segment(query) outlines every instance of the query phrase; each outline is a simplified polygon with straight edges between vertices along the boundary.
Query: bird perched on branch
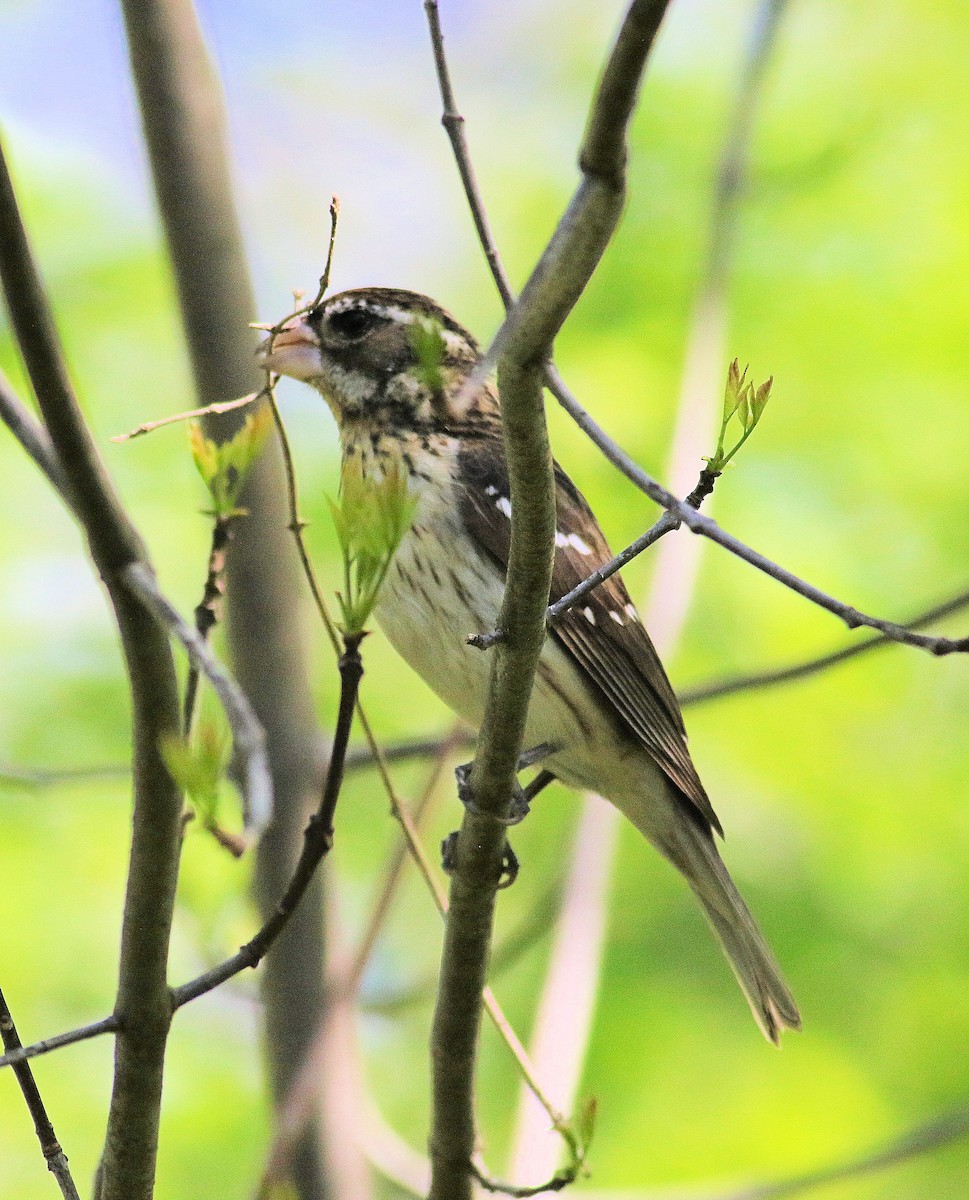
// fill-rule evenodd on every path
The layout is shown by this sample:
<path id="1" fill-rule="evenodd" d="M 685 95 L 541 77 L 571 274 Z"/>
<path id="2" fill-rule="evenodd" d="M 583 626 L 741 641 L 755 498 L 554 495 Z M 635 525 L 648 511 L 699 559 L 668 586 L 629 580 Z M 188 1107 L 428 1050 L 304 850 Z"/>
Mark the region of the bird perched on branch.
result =
<path id="1" fill-rule="evenodd" d="M 367 288 L 335 295 L 287 323 L 261 350 L 263 366 L 313 385 L 329 404 L 339 426 L 344 462 L 374 481 L 402 470 L 417 501 L 416 515 L 387 573 L 375 614 L 396 650 L 454 711 L 476 726 L 482 720 L 489 675 L 488 655 L 467 643 L 468 634 L 495 629 L 509 555 L 511 507 L 499 405 L 491 383 L 472 390 L 464 386 L 482 357 L 472 336 L 433 300 L 406 290 Z M 782 1028 L 800 1028 L 799 1012 L 777 965 L 718 854 L 713 834 L 723 832 L 689 755 L 682 716 L 667 676 L 620 578 L 614 574 L 563 615 L 549 631 L 538 667 L 528 714 L 525 746 L 546 748 L 544 767 L 566 784 L 607 797 L 684 876 L 706 912 L 762 1031 L 775 1043 Z M 594 516 L 575 484 L 555 465 L 557 520 L 551 600 L 558 600 L 613 556 Z"/>

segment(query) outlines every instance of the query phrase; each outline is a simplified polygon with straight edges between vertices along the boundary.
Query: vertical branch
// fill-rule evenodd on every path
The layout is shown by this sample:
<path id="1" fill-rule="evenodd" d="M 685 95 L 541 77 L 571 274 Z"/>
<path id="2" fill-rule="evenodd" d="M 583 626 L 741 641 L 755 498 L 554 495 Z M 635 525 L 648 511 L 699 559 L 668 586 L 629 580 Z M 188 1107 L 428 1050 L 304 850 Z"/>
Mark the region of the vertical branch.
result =
<path id="1" fill-rule="evenodd" d="M 119 582 L 118 571 L 136 561 L 149 567 L 141 539 L 123 509 L 100 460 L 73 392 L 47 300 L 30 251 L 4 158 L 0 148 L 0 273 L 13 325 L 53 448 L 61 465 L 72 506 L 86 534 L 94 562 L 106 584 L 120 632 L 132 699 L 134 730 L 133 759 L 134 803 L 131 851 L 125 900 L 115 1017 L 118 1023 L 114 1084 L 99 1185 L 99 1200 L 148 1200 L 153 1188 L 164 1055 L 171 1010 L 167 989 L 166 968 L 180 845 L 181 795 L 159 756 L 159 740 L 178 731 L 178 694 L 173 660 L 167 637 L 143 604 Z"/>
<path id="2" fill-rule="evenodd" d="M 470 1161 L 474 1150 L 474 1069 L 495 903 L 505 841 L 503 820 L 507 817 L 532 685 L 545 635 L 545 613 L 551 576 L 555 522 L 554 489 L 542 391 L 544 365 L 556 335 L 598 263 L 619 218 L 625 194 L 626 131 L 648 54 L 667 6 L 663 0 L 634 0 L 626 15 L 596 94 L 579 159 L 583 178 L 552 239 L 484 361 L 497 359 L 512 508 L 509 568 L 499 623 L 503 636 L 496 649 L 478 749 L 470 780 L 474 803 L 466 811 L 458 841 L 432 1038 L 433 1103 L 431 1200 L 470 1200 L 473 1187 Z"/>
<path id="3" fill-rule="evenodd" d="M 254 305 L 232 193 L 220 91 L 191 0 L 122 0 L 131 60 L 159 206 L 166 233 L 200 404 L 208 404 L 257 390 L 258 381 L 248 323 L 254 318 Z M 235 670 L 266 731 L 276 802 L 276 816 L 259 845 L 255 888 L 263 918 L 268 917 L 299 856 L 303 827 L 321 776 L 323 753 L 305 666 L 309 659 L 298 597 L 296 561 L 288 538 L 281 536 L 287 522 L 279 447 L 273 442 L 250 473 L 242 501 L 250 515 L 236 527 L 227 563 L 228 630 Z M 309 1047 L 324 1000 L 323 891 L 318 875 L 267 963 L 262 982 L 273 1094 L 278 1102 L 285 1095 Z M 291 1174 L 301 1200 L 329 1196 L 317 1129 L 309 1128 L 295 1154 Z M 217 433 L 228 437 L 234 415 L 212 424 Z"/>
<path id="4" fill-rule="evenodd" d="M 69 1169 L 67 1157 L 57 1139 L 29 1064 L 22 1062 L 12 1067 L 33 1122 L 42 1153 L 51 1172 L 55 1177 L 65 1200 L 80 1200 Z M 22 1044 L 4 995 L 0 990 L 0 1038 L 6 1052 L 22 1049 Z"/>

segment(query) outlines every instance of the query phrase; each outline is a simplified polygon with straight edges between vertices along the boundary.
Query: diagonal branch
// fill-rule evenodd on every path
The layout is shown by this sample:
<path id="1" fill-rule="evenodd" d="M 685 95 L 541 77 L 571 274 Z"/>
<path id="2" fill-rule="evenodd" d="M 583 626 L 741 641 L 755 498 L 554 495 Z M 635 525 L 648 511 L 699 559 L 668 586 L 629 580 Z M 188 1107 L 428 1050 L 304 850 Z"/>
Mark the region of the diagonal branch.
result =
<path id="1" fill-rule="evenodd" d="M 939 656 L 969 652 L 969 638 L 953 639 L 921 636 L 902 625 L 866 614 L 828 595 L 743 543 L 706 516 L 688 516 L 689 500 L 680 500 L 651 477 L 601 428 L 566 385 L 553 362 L 545 369 L 545 384 L 575 422 L 606 457 L 637 488 L 665 509 L 671 524 L 643 535 L 612 568 L 610 574 L 670 529 L 685 525 L 839 618 L 851 629 L 866 626 L 880 632 L 886 639 L 913 646 Z M 463 118 L 458 112 L 445 56 L 436 0 L 426 0 L 425 4 L 444 112 L 442 122 L 448 132 L 478 235 L 497 288 L 507 308 L 514 297 L 494 240 L 468 151 Z M 715 220 L 720 235 L 712 242 L 710 273 L 719 280 L 724 269 L 726 249 L 731 239 L 734 204 L 742 176 L 749 129 L 750 111 L 740 104 L 720 169 Z M 766 52 L 787 0 L 767 0 L 753 32 L 745 85 L 759 85 L 766 61 Z M 608 173 L 615 168 L 617 148 L 613 143 L 589 162 Z M 494 345 L 471 381 L 474 386 L 495 367 L 496 357 Z M 505 323 L 495 341 L 499 348 L 508 335 Z M 589 135 L 601 128 L 590 123 Z"/>
<path id="2" fill-rule="evenodd" d="M 474 804 L 467 808 L 458 840 L 432 1039 L 433 1081 L 432 1176 L 430 1200 L 461 1200 L 472 1195 L 471 1159 L 474 1151 L 474 1065 L 495 902 L 505 842 L 503 820 L 507 817 L 533 680 L 545 634 L 545 611 L 550 585 L 555 524 L 554 487 L 542 394 L 544 366 L 556 334 L 586 285 L 604 251 L 622 211 L 625 188 L 625 135 L 649 51 L 666 9 L 666 2 L 634 0 L 626 15 L 593 103 L 580 154 L 581 182 L 556 231 L 487 353 L 482 370 L 497 362 L 510 485 L 512 520 L 509 566 L 499 625 L 505 635 L 496 648 L 478 751 L 470 778 Z"/>
<path id="3" fill-rule="evenodd" d="M 748 673 L 695 686 L 677 693 L 681 706 L 694 705 L 748 691 L 756 691 L 779 684 L 804 679 L 875 649 L 890 644 L 894 641 L 883 633 L 865 640 L 787 667 Z M 910 630 L 917 630 L 969 607 L 969 590 L 963 590 L 941 603 L 919 614 L 906 622 L 904 627 Z"/>
<path id="4" fill-rule="evenodd" d="M 24 1047 L 9 1050 L 0 1057 L 0 1068 L 13 1067 L 32 1058 L 41 1056 L 58 1049 L 109 1033 L 116 1033 L 120 1027 L 119 1019 L 113 1015 L 98 1021 L 37 1042 Z"/>
<path id="5" fill-rule="evenodd" d="M 35 1128 L 40 1147 L 49 1169 L 56 1179 L 64 1200 L 80 1200 L 69 1169 L 67 1157 L 58 1141 L 48 1115 L 30 1066 L 22 1060 L 13 1069 Z M 6 1000 L 0 990 L 0 1035 L 5 1051 L 9 1052 L 22 1049 L 20 1039 Z"/>
<path id="6" fill-rule="evenodd" d="M 333 819 L 344 776 L 344 762 L 363 669 L 359 648 L 364 634 L 344 634 L 344 648 L 339 664 L 341 682 L 339 708 L 330 760 L 319 805 L 305 829 L 303 848 L 284 893 L 261 928 L 237 953 L 193 980 L 171 990 L 172 1011 L 207 993 L 242 971 L 258 965 L 283 931 L 309 888 L 318 867 L 331 848 L 333 841 Z"/>
<path id="7" fill-rule="evenodd" d="M 0 370 L 0 419 L 8 428 L 40 470 L 69 506 L 66 479 L 49 436 L 45 429 L 23 403 L 4 374 Z"/>

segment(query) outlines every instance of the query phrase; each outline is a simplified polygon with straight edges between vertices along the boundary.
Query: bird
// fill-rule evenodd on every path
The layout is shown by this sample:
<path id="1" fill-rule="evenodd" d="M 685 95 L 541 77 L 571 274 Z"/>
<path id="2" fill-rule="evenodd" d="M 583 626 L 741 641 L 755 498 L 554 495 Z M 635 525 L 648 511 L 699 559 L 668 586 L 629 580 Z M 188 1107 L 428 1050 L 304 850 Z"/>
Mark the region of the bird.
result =
<path id="1" fill-rule="evenodd" d="M 495 629 L 507 571 L 512 511 L 498 394 L 490 379 L 477 383 L 482 355 L 474 336 L 430 297 L 396 288 L 368 287 L 333 294 L 280 325 L 257 352 L 264 369 L 304 382 L 322 394 L 338 425 L 343 462 L 373 483 L 401 471 L 415 503 L 413 520 L 388 569 L 375 609 L 376 620 L 397 652 L 450 708 L 473 726 L 481 726 L 489 677 L 488 655 L 468 642 L 469 634 Z M 526 723 L 525 745 L 547 751 L 542 767 L 568 786 L 596 793 L 610 801 L 682 875 L 699 901 L 764 1035 L 776 1045 L 782 1030 L 801 1027 L 799 1010 L 767 944 L 723 863 L 714 838 L 724 832 L 689 755 L 685 726 L 673 688 L 619 574 L 613 574 L 562 615 L 548 631 L 539 660 Z M 556 522 L 550 603 L 562 597 L 613 556 L 588 502 L 558 463 L 554 463 Z"/>

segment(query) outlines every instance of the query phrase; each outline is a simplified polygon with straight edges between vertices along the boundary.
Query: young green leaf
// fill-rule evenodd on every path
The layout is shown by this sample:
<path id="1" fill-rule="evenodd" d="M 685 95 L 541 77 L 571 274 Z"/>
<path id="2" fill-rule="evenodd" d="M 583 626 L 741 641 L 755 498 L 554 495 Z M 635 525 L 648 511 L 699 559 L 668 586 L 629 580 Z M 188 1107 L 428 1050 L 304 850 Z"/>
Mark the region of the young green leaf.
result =
<path id="1" fill-rule="evenodd" d="M 247 416 L 243 424 L 231 439 L 218 443 L 206 437 L 199 421 L 189 422 L 190 446 L 196 465 L 213 501 L 213 516 L 227 518 L 239 515 L 238 501 L 246 476 L 261 452 L 272 428 L 272 413 L 268 406 L 263 406 Z"/>
<path id="2" fill-rule="evenodd" d="M 344 588 L 337 596 L 341 610 L 344 632 L 361 633 L 371 614 L 391 561 L 413 520 L 416 508 L 416 498 L 409 494 L 407 475 L 399 461 L 387 466 L 379 478 L 364 476 L 358 458 L 346 459 L 341 475 L 341 494 L 339 503 L 328 500 L 342 552 L 344 567 Z"/>

